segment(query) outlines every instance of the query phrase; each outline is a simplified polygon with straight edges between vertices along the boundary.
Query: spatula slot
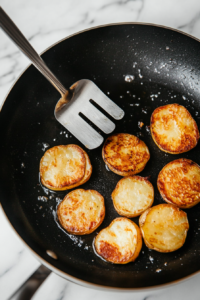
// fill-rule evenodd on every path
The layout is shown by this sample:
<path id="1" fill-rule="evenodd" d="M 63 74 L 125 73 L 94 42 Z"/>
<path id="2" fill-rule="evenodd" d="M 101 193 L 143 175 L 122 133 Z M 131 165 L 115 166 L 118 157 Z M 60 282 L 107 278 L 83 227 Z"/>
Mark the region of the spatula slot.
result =
<path id="1" fill-rule="evenodd" d="M 115 128 L 115 124 L 106 116 L 89 101 L 88 100 L 88 104 L 83 106 L 81 109 L 81 112 L 93 123 L 100 129 L 105 133 L 108 134 L 112 132 Z"/>
<path id="2" fill-rule="evenodd" d="M 92 122 L 91 121 L 91 120 L 86 117 L 81 111 L 78 115 L 86 122 L 94 129 L 100 134 L 102 134 L 102 131 Z"/>
<path id="3" fill-rule="evenodd" d="M 115 120 L 108 112 L 103 109 L 105 108 L 102 108 L 99 104 L 94 101 L 96 100 L 91 99 L 88 101 L 100 111 L 107 117 L 112 120 Z"/>

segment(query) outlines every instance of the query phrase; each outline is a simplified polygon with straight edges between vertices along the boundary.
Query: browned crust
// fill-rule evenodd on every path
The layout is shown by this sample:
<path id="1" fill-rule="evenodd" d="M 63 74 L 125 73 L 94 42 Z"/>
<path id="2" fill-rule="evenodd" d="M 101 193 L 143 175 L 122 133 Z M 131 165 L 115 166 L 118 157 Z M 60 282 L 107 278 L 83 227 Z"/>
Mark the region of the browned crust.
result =
<path id="1" fill-rule="evenodd" d="M 185 107 L 180 105 L 176 103 L 172 104 L 170 104 L 156 108 L 152 114 L 151 116 L 150 123 L 150 129 L 152 137 L 157 146 L 163 151 L 167 153 L 174 154 L 178 154 L 190 151 L 193 148 L 197 145 L 199 138 L 199 132 L 198 127 L 195 121 L 189 112 Z M 155 121 L 159 119 L 157 116 L 160 111 L 167 108 L 168 106 L 169 110 L 172 108 L 177 108 L 181 107 L 185 109 L 185 113 L 189 116 L 187 117 L 194 121 L 193 122 L 194 131 L 193 135 L 187 134 L 185 134 L 181 135 L 181 142 L 179 146 L 178 145 L 174 151 L 171 147 L 171 144 L 169 143 L 162 142 L 162 138 L 159 137 L 161 136 L 155 132 L 154 127 Z M 164 114 L 166 115 L 162 118 L 164 122 L 166 122 L 170 120 L 170 116 L 166 114 Z M 178 118 L 180 116 L 176 115 L 173 115 L 174 118 Z"/>
<path id="2" fill-rule="evenodd" d="M 167 202 L 175 205 L 181 208 L 190 208 L 194 206 L 200 202 L 200 195 L 197 200 L 196 193 L 200 194 L 200 180 L 193 179 L 192 183 L 182 176 L 180 174 L 187 174 L 190 168 L 194 166 L 198 168 L 200 174 L 200 167 L 194 162 L 191 160 L 182 158 L 173 161 L 169 163 L 165 166 L 163 168 L 160 172 L 158 176 L 157 183 L 158 189 L 163 199 Z M 173 189 L 173 194 L 171 194 L 165 185 L 166 176 L 171 178 L 170 182 Z M 175 163 L 180 163 L 180 167 L 175 169 L 169 169 Z M 172 196 L 177 199 L 176 200 L 172 199 Z M 196 192 L 191 194 L 190 191 Z"/>
<path id="3" fill-rule="evenodd" d="M 82 192 L 82 191 L 86 192 L 85 191 L 84 189 L 80 189 L 72 191 L 65 196 L 63 200 L 58 206 L 57 210 L 57 214 L 59 222 L 64 229 L 69 233 L 76 235 L 84 235 L 92 233 L 94 231 L 100 226 L 104 219 L 105 215 L 105 210 L 104 197 L 98 192 L 94 190 L 87 190 L 87 191 L 97 195 L 101 200 L 102 204 L 100 215 L 98 219 L 94 219 L 88 220 L 87 215 L 83 214 L 79 216 L 79 223 L 81 220 L 81 224 L 77 224 L 75 220 L 69 227 L 64 221 L 62 216 L 65 215 L 65 216 L 69 214 L 69 215 L 73 213 L 73 210 L 76 210 L 79 206 L 79 202 L 77 198 L 73 199 L 73 194 L 78 191 Z M 74 203 L 73 208 L 68 209 L 66 206 L 66 202 L 68 199 L 72 199 Z"/>
<path id="4" fill-rule="evenodd" d="M 116 246 L 112 245 L 105 241 L 101 241 L 100 244 L 100 250 L 99 255 L 103 257 L 105 259 L 112 262 L 119 262 L 124 263 L 126 261 L 126 257 L 122 256 L 120 252 Z"/>
<path id="5" fill-rule="evenodd" d="M 146 164 L 150 158 L 149 150 L 145 143 L 135 136 L 130 134 L 122 133 L 111 135 L 111 136 L 107 138 L 102 149 L 102 156 L 104 161 L 111 171 L 119 175 L 124 176 L 130 176 L 138 173 L 142 171 L 146 165 Z M 114 137 L 117 137 L 117 143 L 111 148 L 114 152 L 114 155 L 109 155 L 109 150 L 106 150 L 112 142 Z M 139 151 L 136 155 L 133 150 L 137 146 L 145 147 L 148 152 L 144 151 Z M 119 151 L 124 148 L 128 149 L 128 154 L 121 156 Z M 129 139 L 125 141 L 126 137 L 130 138 Z M 120 164 L 116 163 L 120 160 Z M 140 167 L 137 165 L 142 164 Z"/>
<path id="6" fill-rule="evenodd" d="M 145 223 L 147 217 L 149 213 L 153 210 L 158 209 L 158 207 L 165 207 L 170 206 L 175 210 L 175 214 L 177 214 L 177 216 L 181 216 L 181 215 L 187 218 L 187 214 L 176 206 L 172 204 L 159 204 L 148 209 L 140 216 L 139 220 L 139 224 L 144 241 L 146 246 L 150 249 L 152 249 L 162 253 L 166 253 L 175 251 L 181 247 L 175 249 L 167 250 L 163 250 L 156 247 L 152 244 L 158 239 L 156 239 L 156 234 L 154 239 L 153 236 L 150 241 L 147 241 L 145 234 L 143 230 L 143 227 Z M 185 230 L 188 231 L 189 227 L 189 225 L 188 220 L 186 225 L 185 223 Z M 183 239 L 182 245 L 185 243 L 186 235 Z"/>
<path id="7" fill-rule="evenodd" d="M 94 240 L 94 245 L 96 253 L 104 259 L 109 262 L 111 262 L 115 264 L 127 264 L 127 263 L 135 261 L 137 257 L 138 257 L 142 247 L 142 235 L 139 227 L 132 220 L 126 219 L 133 224 L 137 232 L 137 241 L 134 253 L 130 258 L 128 254 L 124 256 L 121 253 L 117 247 L 107 242 L 103 241 L 100 242 L 100 251 L 98 251 L 96 245 L 95 245 L 97 237 Z M 114 219 L 107 228 L 111 227 L 114 222 L 125 219 L 127 218 L 120 218 Z M 101 233 L 99 231 L 99 233 L 97 236 Z"/>
<path id="8" fill-rule="evenodd" d="M 86 160 L 88 160 L 89 165 L 90 163 L 90 169 L 85 171 L 85 174 L 82 180 L 77 186 L 81 185 L 87 182 L 90 178 L 91 177 L 93 168 L 89 157 L 87 153 L 83 150 L 86 158 Z"/>
<path id="9" fill-rule="evenodd" d="M 145 210 L 152 206 L 152 205 L 154 201 L 154 190 L 153 185 L 149 181 L 147 177 L 143 177 L 135 175 L 133 176 L 128 176 L 119 180 L 116 186 L 111 195 L 112 201 L 113 199 L 113 204 L 115 209 L 118 213 L 120 215 L 124 216 L 128 218 L 131 218 L 136 217 L 142 214 L 144 211 Z M 144 182 L 145 182 L 151 187 L 153 191 L 153 195 L 152 200 L 148 207 L 144 208 L 146 209 L 141 209 L 138 213 L 130 214 L 127 210 L 127 213 L 126 214 L 121 212 L 121 211 L 115 203 L 115 196 L 117 196 L 118 190 L 122 181 L 126 180 L 128 178 L 133 178 L 139 181 Z"/>

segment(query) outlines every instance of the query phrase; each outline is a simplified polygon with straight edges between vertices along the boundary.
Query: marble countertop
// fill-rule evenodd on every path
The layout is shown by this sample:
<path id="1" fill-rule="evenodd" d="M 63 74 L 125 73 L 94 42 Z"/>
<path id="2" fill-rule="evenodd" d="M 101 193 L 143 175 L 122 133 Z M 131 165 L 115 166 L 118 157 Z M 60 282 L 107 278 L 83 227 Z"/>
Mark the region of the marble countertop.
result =
<path id="1" fill-rule="evenodd" d="M 152 0 L 62 0 L 17 0 L 13 1 L 1 0 L 0 4 L 21 30 L 31 43 L 37 52 L 41 53 L 49 46 L 63 38 L 81 30 L 103 24 L 122 22 L 143 22 L 163 25 L 182 30 L 200 39 L 200 0 L 170 0 L 166 1 Z M 100 291 L 78 286 L 59 277 L 52 272 L 43 283 L 31 299 L 35 300 L 46 299 L 52 300 L 63 299 L 109 299 L 111 298 L 128 300 L 131 299 L 157 299 L 161 300 L 168 299 L 180 299 L 184 300 L 190 298 L 194 300 L 199 299 L 200 287 L 199 283 L 200 279 L 200 274 L 194 276 L 189 279 L 170 287 L 149 292 L 145 292 L 125 293 L 127 294 Z M 1 209 L 0 211 L 0 299 L 30 299 L 29 297 L 22 298 L 19 294 L 18 290 L 26 281 L 40 266 L 40 264 L 17 236 L 8 223 Z M 2 105 L 5 98 L 10 89 L 20 74 L 30 63 L 26 57 L 20 53 L 16 47 L 1 30 L 0 33 L 0 106 Z"/>

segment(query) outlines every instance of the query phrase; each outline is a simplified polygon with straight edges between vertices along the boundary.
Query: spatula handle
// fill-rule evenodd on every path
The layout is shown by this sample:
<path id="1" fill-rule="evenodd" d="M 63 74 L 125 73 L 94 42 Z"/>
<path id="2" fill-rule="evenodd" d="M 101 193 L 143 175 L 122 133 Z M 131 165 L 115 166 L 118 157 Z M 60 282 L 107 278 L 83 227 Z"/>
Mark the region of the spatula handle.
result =
<path id="1" fill-rule="evenodd" d="M 63 96 L 67 91 L 66 89 L 55 76 L 49 69 L 45 63 L 42 59 L 37 53 L 28 41 L 14 23 L 0 6 L 0 25 L 2 28 L 12 40 L 19 48 L 31 61 L 38 70 L 49 80 L 56 89 L 60 92 L 61 96 Z"/>

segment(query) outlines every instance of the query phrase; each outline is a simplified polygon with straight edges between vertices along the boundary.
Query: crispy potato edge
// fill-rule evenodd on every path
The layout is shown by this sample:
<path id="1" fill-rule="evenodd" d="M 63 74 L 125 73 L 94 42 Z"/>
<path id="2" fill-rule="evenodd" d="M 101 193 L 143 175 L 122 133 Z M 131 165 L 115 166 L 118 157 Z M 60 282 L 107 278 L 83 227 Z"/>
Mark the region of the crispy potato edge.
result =
<path id="1" fill-rule="evenodd" d="M 193 121 L 193 122 L 195 129 L 195 138 L 196 142 L 195 145 L 194 145 L 188 149 L 188 147 L 185 147 L 185 150 L 181 151 L 170 151 L 161 144 L 158 143 L 154 135 L 153 128 L 152 130 L 152 125 L 154 122 L 154 114 L 161 109 L 164 108 L 169 105 L 169 104 L 157 107 L 153 112 L 150 119 L 150 130 L 152 138 L 155 143 L 159 148 L 161 150 L 164 152 L 171 154 L 179 154 L 187 152 L 194 148 L 198 143 L 200 136 L 200 135 L 196 121 L 194 119 L 188 110 L 183 106 L 176 103 L 172 103 L 177 106 L 181 106 L 185 108 L 187 112 L 189 119 L 190 117 Z"/>
<path id="2" fill-rule="evenodd" d="M 128 176 L 123 178 L 119 180 L 116 186 L 111 195 L 111 196 L 113 203 L 114 207 L 118 214 L 125 217 L 130 218 L 136 217 L 141 215 L 141 214 L 152 206 L 154 202 L 154 190 L 153 186 L 149 180 L 145 177 L 137 176 L 138 175 L 134 175 L 132 176 Z M 116 205 L 114 198 L 115 198 L 115 194 L 117 193 L 117 190 L 121 182 L 127 178 L 131 178 L 132 177 L 136 177 L 138 179 L 147 183 L 152 187 L 153 193 L 152 201 L 150 203 L 148 207 L 147 207 L 142 211 L 138 213 L 132 214 L 125 214 L 121 213 L 121 212 Z"/>
<path id="3" fill-rule="evenodd" d="M 147 148 L 148 150 L 149 157 L 145 165 L 139 169 L 137 168 L 133 171 L 126 172 L 120 171 L 115 168 L 110 164 L 108 162 L 105 157 L 105 153 L 104 150 L 107 140 L 107 138 L 103 145 L 102 152 L 102 157 L 105 163 L 111 171 L 118 175 L 125 177 L 127 176 L 131 176 L 139 173 L 142 172 L 145 167 L 147 163 L 150 159 L 150 154 L 149 150 L 147 146 L 143 141 L 138 138 Z M 112 134 L 114 135 L 109 136 L 109 138 L 116 135 L 117 134 Z M 125 134 L 127 134 L 126 132 Z M 130 133 L 129 135 L 131 135 Z"/>
<path id="4" fill-rule="evenodd" d="M 199 165 L 191 160 L 189 159 L 183 158 L 179 158 L 181 159 L 174 160 L 165 165 L 159 173 L 158 175 L 157 182 L 157 186 L 163 200 L 170 204 L 174 205 L 180 208 L 181 209 L 188 209 L 196 205 L 200 202 L 200 200 L 192 203 L 192 204 L 183 205 L 179 205 L 173 201 L 168 198 L 166 194 L 164 185 L 161 178 L 162 176 L 162 171 L 164 171 L 166 167 L 170 166 L 171 165 L 175 162 L 183 160 L 187 162 L 192 163 L 198 166 L 199 168 Z"/>
<path id="5" fill-rule="evenodd" d="M 114 219 L 106 228 L 102 229 L 94 239 L 93 243 L 95 250 L 96 254 L 102 259 L 107 262 L 115 264 L 126 264 L 132 262 L 134 262 L 139 255 L 142 248 L 142 236 L 141 231 L 139 227 L 136 223 L 129 219 L 123 217 L 119 217 L 119 218 Z M 137 232 L 137 241 L 134 253 L 132 257 L 127 261 L 125 262 L 114 262 L 106 259 L 99 254 L 96 248 L 96 240 L 98 236 L 101 232 L 101 231 L 106 229 L 112 226 L 112 225 L 116 220 L 120 220 L 121 219 L 126 219 L 133 224 Z"/>
<path id="6" fill-rule="evenodd" d="M 70 185 L 62 187 L 56 187 L 58 188 L 52 187 L 53 186 L 47 184 L 44 180 L 42 175 L 41 174 L 41 168 L 40 171 L 40 180 L 43 185 L 47 188 L 54 191 L 63 191 L 77 187 L 87 182 L 90 178 L 92 174 L 92 170 L 93 168 L 89 157 L 87 153 L 82 148 L 77 145 L 73 144 L 68 144 L 70 145 L 58 145 L 61 146 L 67 146 L 71 145 L 75 146 L 80 149 L 84 153 L 85 157 L 85 173 L 86 171 L 86 165 L 87 161 L 90 165 L 90 168 L 91 170 L 88 175 L 84 174 L 82 179 L 78 182 L 72 185 Z M 40 161 L 40 167 L 42 163 L 42 159 L 43 159 L 46 152 L 45 152 Z M 47 151 L 53 148 L 55 147 L 53 147 L 47 150 Z M 54 146 L 57 147 L 59 146 Z"/>
<path id="7" fill-rule="evenodd" d="M 148 214 L 149 214 L 149 212 L 157 206 L 164 205 L 164 206 L 168 206 L 168 205 L 172 206 L 179 211 L 180 211 L 186 215 L 187 218 L 187 214 L 176 206 L 170 203 L 171 204 L 160 204 L 152 207 L 148 209 L 140 216 L 139 220 L 139 224 L 141 231 L 143 239 L 145 244 L 148 248 L 156 251 L 162 253 L 168 253 L 173 252 L 179 249 L 184 245 L 185 241 L 184 242 L 182 246 L 174 250 L 164 251 L 160 249 L 155 247 L 150 243 L 146 240 L 144 232 L 142 227 L 143 227 L 144 224 Z M 187 230 L 185 239 L 186 241 L 187 233 L 189 229 L 189 221 L 188 224 L 188 230 Z M 188 219 L 187 220 L 188 222 Z"/>
<path id="8" fill-rule="evenodd" d="M 80 189 L 78 190 L 85 191 L 91 191 L 97 193 L 100 197 L 103 203 L 103 214 L 99 222 L 96 226 L 89 230 L 84 232 L 77 232 L 71 231 L 68 229 L 66 229 L 63 223 L 61 218 L 60 217 L 60 210 L 59 208 L 64 200 L 66 200 L 70 195 L 70 194 L 74 192 L 74 191 L 69 192 L 63 199 L 59 204 L 57 208 L 57 216 L 60 224 L 65 231 L 70 234 L 77 235 L 85 235 L 89 234 L 93 232 L 101 225 L 104 220 L 105 216 L 105 203 L 104 198 L 98 191 L 90 189 L 86 190 L 84 189 Z"/>

